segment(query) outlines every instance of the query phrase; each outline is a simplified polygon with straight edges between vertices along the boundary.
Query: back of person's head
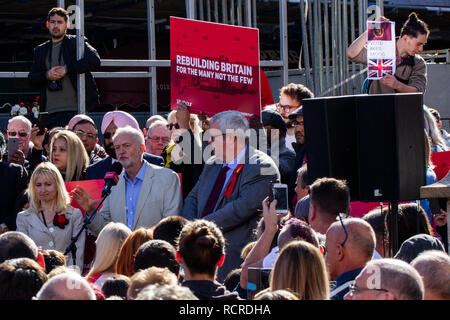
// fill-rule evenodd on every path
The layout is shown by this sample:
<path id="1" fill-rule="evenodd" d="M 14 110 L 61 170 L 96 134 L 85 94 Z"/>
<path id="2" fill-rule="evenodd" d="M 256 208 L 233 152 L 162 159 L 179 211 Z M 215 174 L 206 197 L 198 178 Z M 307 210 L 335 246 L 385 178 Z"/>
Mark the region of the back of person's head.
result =
<path id="1" fill-rule="evenodd" d="M 409 238 L 417 234 L 424 234 L 433 235 L 433 231 L 428 219 L 427 215 L 423 208 L 415 203 L 407 203 L 398 205 L 398 243 L 401 244 Z M 388 234 L 389 232 L 388 224 L 389 226 L 388 218 L 390 217 L 386 213 L 385 220 L 385 227 Z M 387 208 L 384 209 L 387 213 Z"/>
<path id="2" fill-rule="evenodd" d="M 404 241 L 401 245 L 399 250 L 394 258 L 402 260 L 410 264 L 417 256 L 423 252 L 430 250 L 438 250 L 445 253 L 445 249 L 441 242 L 436 238 L 432 236 L 425 234 L 419 234 L 411 237 Z"/>
<path id="3" fill-rule="evenodd" d="M 115 269 L 117 274 L 122 274 L 126 276 L 131 277 L 134 273 L 134 258 L 136 253 L 141 245 L 146 242 L 153 239 L 153 235 L 151 229 L 148 229 L 141 227 L 132 232 L 125 240 L 122 245 L 120 249 L 116 263 Z"/>
<path id="4" fill-rule="evenodd" d="M 42 254 L 44 258 L 45 264 L 45 271 L 47 275 L 56 267 L 61 266 L 65 266 L 66 264 L 66 260 L 64 254 L 58 251 L 54 250 L 42 250 Z"/>
<path id="5" fill-rule="evenodd" d="M 187 223 L 181 232 L 178 243 L 178 251 L 184 262 L 184 267 L 188 269 L 191 274 L 206 274 L 210 276 L 214 276 L 219 262 L 225 253 L 225 240 L 221 231 L 215 223 L 207 220 L 200 219 Z"/>
<path id="6" fill-rule="evenodd" d="M 346 181 L 330 178 L 320 178 L 310 185 L 310 202 L 317 207 L 321 213 L 337 216 L 339 213 L 343 213 L 347 214 L 349 212 L 350 204 L 350 192 L 348 187 Z"/>
<path id="7" fill-rule="evenodd" d="M 296 240 L 303 240 L 313 245 L 318 248 L 319 246 L 319 241 L 316 232 L 305 222 L 299 219 L 295 218 L 291 218 L 284 224 L 280 233 L 278 237 L 278 246 L 280 250 L 286 245 L 290 242 Z"/>
<path id="8" fill-rule="evenodd" d="M 358 218 L 347 218 L 342 220 L 348 234 L 348 237 L 344 247 L 346 250 L 352 257 L 356 261 L 360 260 L 363 263 L 368 261 L 372 259 L 376 243 L 376 237 L 374 232 L 371 226 L 367 222 L 362 219 Z M 343 230 L 342 225 L 340 221 L 336 221 L 333 225 L 337 226 L 337 228 Z"/>
<path id="9" fill-rule="evenodd" d="M 131 234 L 131 230 L 127 226 L 122 223 L 116 222 L 110 222 L 102 229 L 97 238 L 96 242 L 96 253 L 92 268 L 91 269 L 88 274 L 88 276 L 102 273 L 107 271 L 114 272 L 114 270 L 118 255 L 121 247 L 126 238 Z"/>
<path id="10" fill-rule="evenodd" d="M 129 287 L 127 291 L 127 299 L 131 300 L 135 299 L 138 293 L 144 288 L 149 285 L 154 284 L 177 284 L 178 280 L 175 274 L 166 268 L 154 267 L 149 267 L 151 268 L 144 269 L 137 272 L 131 277 Z"/>
<path id="11" fill-rule="evenodd" d="M 189 288 L 181 286 L 177 284 L 154 284 L 148 286 L 141 291 L 136 298 L 136 300 L 199 300 L 192 292 Z"/>
<path id="12" fill-rule="evenodd" d="M 247 243 L 241 251 L 241 255 L 240 256 L 243 262 L 256 244 L 257 243 L 256 241 L 252 241 L 252 242 Z"/>
<path id="13" fill-rule="evenodd" d="M 103 284 L 101 290 L 106 298 L 110 297 L 111 296 L 118 296 L 123 298 L 126 299 L 127 295 L 127 291 L 131 282 L 130 278 L 126 276 L 122 275 L 112 275 L 114 276 L 108 278 Z"/>
<path id="14" fill-rule="evenodd" d="M 370 211 L 362 217 L 363 220 L 369 223 L 374 231 L 377 238 L 379 238 L 384 239 L 385 237 L 385 211 L 381 210 L 377 208 Z"/>
<path id="15" fill-rule="evenodd" d="M 176 252 L 175 248 L 166 241 L 162 240 L 149 240 L 140 246 L 135 256 L 134 263 L 134 270 L 135 272 L 155 266 L 156 267 L 167 268 L 177 276 L 179 272 L 179 265 L 176 259 Z"/>
<path id="16" fill-rule="evenodd" d="M 417 270 L 421 276 L 425 287 L 425 300 L 434 300 L 439 299 L 446 300 L 450 300 L 450 258 L 448 254 L 444 252 L 436 250 L 430 250 L 422 253 L 411 262 L 411 266 Z"/>
<path id="17" fill-rule="evenodd" d="M 407 263 L 397 259 L 386 258 L 382 259 L 370 260 L 361 272 L 369 274 L 372 279 L 377 279 L 381 288 L 390 292 L 394 295 L 394 299 L 399 300 L 423 300 L 424 296 L 424 289 L 423 282 L 419 273 L 411 266 Z"/>
<path id="18" fill-rule="evenodd" d="M 301 184 L 301 188 L 305 189 L 307 187 L 310 185 L 308 172 L 307 165 L 308 164 L 303 164 L 297 171 L 297 176 L 300 177 Z"/>
<path id="19" fill-rule="evenodd" d="M 47 280 L 47 276 L 43 270 L 36 261 L 28 258 L 16 258 L 14 259 L 7 260 L 0 264 L 0 300 L 31 300 L 36 294 Z"/>
<path id="20" fill-rule="evenodd" d="M 255 300 L 299 300 L 295 293 L 294 293 L 288 289 L 284 290 L 285 289 L 279 289 L 281 290 L 267 291 L 255 297 Z"/>
<path id="21" fill-rule="evenodd" d="M 68 267 L 66 266 L 57 266 L 47 274 L 48 278 L 49 279 L 50 279 L 58 275 L 70 272 L 74 272 L 77 273 L 73 266 Z"/>
<path id="22" fill-rule="evenodd" d="M 329 280 L 325 261 L 320 250 L 311 244 L 301 240 L 291 242 L 282 249 L 277 258 L 271 274 L 270 287 L 271 291 L 282 289 L 291 289 L 297 296 L 301 300 L 325 300 L 329 299 Z"/>
<path id="23" fill-rule="evenodd" d="M 438 125 L 441 120 L 441 116 L 438 110 L 435 109 L 427 106 L 429 111 L 430 111 L 430 112 L 434 117 L 436 120 L 436 122 Z"/>
<path id="24" fill-rule="evenodd" d="M 16 231 L 9 231 L 0 235 L 0 263 L 6 260 L 16 258 L 29 258 L 36 261 L 38 260 L 38 249 L 36 245 L 32 239 L 24 233 Z"/>
<path id="25" fill-rule="evenodd" d="M 234 269 L 228 273 L 223 282 L 223 284 L 227 290 L 231 292 L 234 291 L 234 290 L 239 282 L 240 282 L 241 268 L 236 268 L 238 269 Z"/>
<path id="26" fill-rule="evenodd" d="M 288 96 L 293 99 L 295 99 L 301 104 L 302 100 L 305 99 L 310 98 L 314 98 L 314 95 L 311 90 L 302 84 L 289 83 L 289 84 L 285 86 L 280 89 L 280 95 L 284 94 Z"/>
<path id="27" fill-rule="evenodd" d="M 96 295 L 93 289 L 86 279 L 85 279 L 75 272 L 67 272 L 55 276 L 48 280 L 40 290 L 37 295 L 37 300 L 96 300 Z"/>
<path id="28" fill-rule="evenodd" d="M 417 14 L 413 11 L 408 17 L 407 21 L 403 25 L 400 33 L 400 37 L 404 36 L 402 35 L 407 35 L 412 37 L 417 38 L 419 34 L 423 34 L 428 36 L 429 32 L 430 32 L 428 26 L 425 22 L 418 18 Z"/>
<path id="29" fill-rule="evenodd" d="M 187 221 L 188 220 L 180 216 L 170 216 L 162 219 L 158 223 L 153 230 L 153 238 L 156 239 L 168 241 L 172 246 L 176 247 L 176 241 L 178 238 L 180 233 Z"/>

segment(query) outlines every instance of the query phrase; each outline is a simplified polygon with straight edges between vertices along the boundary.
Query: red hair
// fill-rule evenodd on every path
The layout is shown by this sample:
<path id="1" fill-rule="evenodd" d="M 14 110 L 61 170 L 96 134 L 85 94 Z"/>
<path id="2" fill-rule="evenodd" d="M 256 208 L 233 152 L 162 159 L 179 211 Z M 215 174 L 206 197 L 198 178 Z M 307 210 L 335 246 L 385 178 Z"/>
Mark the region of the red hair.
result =
<path id="1" fill-rule="evenodd" d="M 151 229 L 139 228 L 131 233 L 125 240 L 120 249 L 118 257 L 116 263 L 115 269 L 116 274 L 121 274 L 130 277 L 134 274 L 134 257 L 140 246 L 144 243 L 150 240 L 153 240 L 153 233 Z"/>

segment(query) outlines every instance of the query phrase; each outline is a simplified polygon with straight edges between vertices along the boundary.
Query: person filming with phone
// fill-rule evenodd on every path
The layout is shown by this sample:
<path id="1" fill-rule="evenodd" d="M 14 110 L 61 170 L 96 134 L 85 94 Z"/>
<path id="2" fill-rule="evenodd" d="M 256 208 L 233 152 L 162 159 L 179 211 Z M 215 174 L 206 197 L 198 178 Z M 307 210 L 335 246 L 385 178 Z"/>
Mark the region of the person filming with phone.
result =
<path id="1" fill-rule="evenodd" d="M 39 126 L 32 126 L 32 123 L 25 116 L 15 116 L 8 121 L 7 131 L 8 141 L 8 150 L 3 156 L 3 161 L 8 161 L 8 162 L 20 165 L 25 168 L 29 176 L 31 176 L 33 170 L 38 164 L 46 160 L 46 158 L 43 154 L 43 148 L 42 146 L 46 130 L 44 130 L 44 134 L 38 136 L 39 130 Z"/>
<path id="2" fill-rule="evenodd" d="M 100 58 L 96 50 L 89 44 L 85 41 L 84 52 L 84 57 L 78 60 L 76 54 L 76 36 L 66 34 L 70 25 L 68 12 L 62 8 L 52 8 L 49 12 L 46 19 L 46 26 L 51 36 L 50 40 L 38 46 L 34 49 L 33 63 L 28 78 L 32 85 L 40 88 L 41 105 L 42 111 L 48 112 L 50 116 L 47 123 L 47 127 L 49 130 L 56 126 L 65 126 L 73 116 L 75 116 L 78 110 L 77 95 L 77 74 L 85 74 L 86 98 L 86 105 L 87 111 L 91 111 L 95 108 L 99 106 L 99 94 L 94 80 L 90 71 L 97 70 L 100 66 Z"/>

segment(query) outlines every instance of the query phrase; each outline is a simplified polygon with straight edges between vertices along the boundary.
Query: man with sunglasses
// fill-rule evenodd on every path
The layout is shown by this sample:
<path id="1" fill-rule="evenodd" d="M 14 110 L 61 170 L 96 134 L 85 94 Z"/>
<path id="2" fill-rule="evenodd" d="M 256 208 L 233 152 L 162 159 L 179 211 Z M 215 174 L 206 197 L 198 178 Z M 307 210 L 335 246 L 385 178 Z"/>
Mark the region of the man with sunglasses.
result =
<path id="1" fill-rule="evenodd" d="M 25 168 L 28 174 L 28 177 L 30 177 L 35 167 L 40 163 L 47 160 L 43 153 L 43 149 L 42 145 L 46 134 L 41 135 L 37 135 L 39 128 L 36 126 L 32 127 L 32 123 L 25 116 L 15 116 L 8 121 L 7 133 L 7 137 L 19 138 L 18 150 L 10 156 L 10 162 L 20 165 Z M 8 161 L 8 155 L 6 152 L 3 156 L 3 161 Z"/>
<path id="2" fill-rule="evenodd" d="M 95 179 L 103 179 L 105 175 L 110 169 L 112 165 L 117 159 L 116 152 L 114 148 L 113 140 L 112 138 L 118 128 L 129 126 L 135 129 L 140 130 L 137 120 L 129 113 L 122 111 L 110 111 L 105 114 L 102 121 L 101 129 L 104 140 L 104 148 L 108 156 L 101 160 L 89 166 L 86 171 L 86 180 Z M 160 166 L 164 166 L 164 161 L 162 157 L 157 156 L 144 152 L 143 157 L 149 163 Z"/>
<path id="3" fill-rule="evenodd" d="M 69 124 L 69 129 L 71 129 L 81 140 L 88 155 L 89 159 L 91 165 L 97 162 L 106 157 L 106 153 L 104 149 L 98 143 L 98 135 L 97 127 L 94 121 L 89 117 L 85 115 L 82 115 L 84 117 L 75 122 L 75 124 L 71 127 Z M 82 116 L 78 115 L 73 118 L 80 116 Z"/>
<path id="4" fill-rule="evenodd" d="M 324 249 L 326 262 L 331 280 L 336 281 L 331 285 L 330 298 L 334 300 L 342 300 L 349 290 L 355 279 L 368 262 L 372 259 L 376 241 L 374 232 L 371 226 L 364 220 L 357 218 L 352 218 L 342 219 L 341 215 L 338 215 L 338 220 L 331 225 L 326 234 L 326 239 Z"/>

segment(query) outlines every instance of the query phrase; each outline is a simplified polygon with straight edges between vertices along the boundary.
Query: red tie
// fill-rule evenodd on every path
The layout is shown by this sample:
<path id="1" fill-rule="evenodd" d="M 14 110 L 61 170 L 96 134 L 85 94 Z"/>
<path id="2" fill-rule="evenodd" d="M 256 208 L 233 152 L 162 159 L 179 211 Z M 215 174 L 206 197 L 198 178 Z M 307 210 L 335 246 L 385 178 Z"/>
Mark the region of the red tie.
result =
<path id="1" fill-rule="evenodd" d="M 229 169 L 229 167 L 228 166 L 224 166 L 221 170 L 216 180 L 212 191 L 205 206 L 202 216 L 203 217 L 213 212 L 214 208 L 215 208 L 216 204 L 224 185 L 226 178 L 226 174 Z"/>

